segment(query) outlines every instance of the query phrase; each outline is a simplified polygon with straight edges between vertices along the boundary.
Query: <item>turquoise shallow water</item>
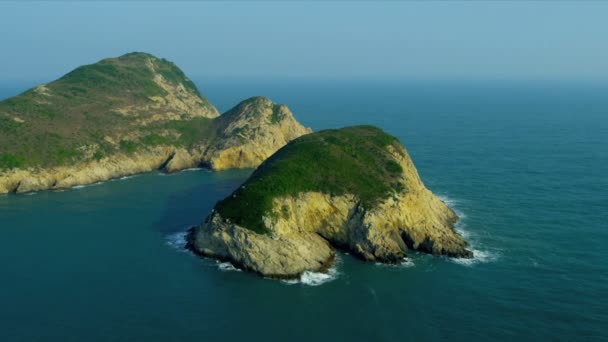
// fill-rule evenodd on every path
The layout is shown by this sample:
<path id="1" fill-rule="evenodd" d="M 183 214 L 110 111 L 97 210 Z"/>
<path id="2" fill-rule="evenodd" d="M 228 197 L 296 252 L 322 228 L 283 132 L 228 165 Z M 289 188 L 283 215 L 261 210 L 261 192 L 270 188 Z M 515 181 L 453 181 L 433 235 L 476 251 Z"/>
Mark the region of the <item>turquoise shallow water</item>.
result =
<path id="1" fill-rule="evenodd" d="M 505 83 L 303 82 L 225 82 L 201 82 L 202 91 L 223 111 L 250 95 L 266 95 L 289 105 L 299 119 L 316 130 L 360 123 L 376 124 L 398 137 L 408 149 L 426 185 L 449 202 L 464 217 L 458 225 L 475 248 L 477 259 L 468 263 L 413 253 L 408 263 L 397 268 L 364 263 L 342 254 L 333 279 L 318 286 L 285 283 L 256 277 L 242 272 L 221 270 L 214 261 L 199 259 L 172 246 L 184 228 L 201 221 L 217 201 L 237 187 L 252 170 L 213 173 L 201 170 L 166 176 L 153 173 L 63 192 L 47 192 L 24 196 L 0 196 L 0 341 L 122 341 L 309 340 L 400 341 L 411 339 L 439 340 L 608 340 L 608 260 L 605 248 L 608 240 L 608 87 L 596 85 L 551 85 L 539 83 Z M 15 88 L 0 87 L 0 97 L 16 94 Z"/>

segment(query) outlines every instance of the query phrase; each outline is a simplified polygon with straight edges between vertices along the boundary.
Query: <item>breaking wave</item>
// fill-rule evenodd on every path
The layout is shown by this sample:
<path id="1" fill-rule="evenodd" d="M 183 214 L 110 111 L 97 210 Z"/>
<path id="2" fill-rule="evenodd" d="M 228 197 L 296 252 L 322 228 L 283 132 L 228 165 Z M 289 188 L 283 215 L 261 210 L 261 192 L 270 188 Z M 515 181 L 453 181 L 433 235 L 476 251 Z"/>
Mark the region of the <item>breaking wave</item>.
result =
<path id="1" fill-rule="evenodd" d="M 336 259 L 332 267 L 328 269 L 327 273 L 320 272 L 316 272 L 306 271 L 301 275 L 299 279 L 282 280 L 281 282 L 289 285 L 300 284 L 310 286 L 318 286 L 332 281 L 338 278 L 339 274 L 338 267 L 341 263 L 341 259 L 336 255 Z"/>
<path id="2" fill-rule="evenodd" d="M 234 271 L 241 272 L 241 269 L 238 268 L 233 265 L 232 263 L 228 262 L 219 262 L 218 260 L 218 269 L 222 271 Z"/>
<path id="3" fill-rule="evenodd" d="M 205 170 L 205 169 L 200 167 L 196 167 L 194 168 L 188 168 L 181 171 L 179 172 L 187 172 L 198 171 Z"/>
<path id="4" fill-rule="evenodd" d="M 409 258 L 405 257 L 401 262 L 394 264 L 381 263 L 379 262 L 375 263 L 376 266 L 387 267 L 406 268 L 410 268 L 415 266 L 415 264 L 413 260 Z"/>
<path id="5" fill-rule="evenodd" d="M 471 250 L 473 253 L 473 258 L 468 259 L 464 258 L 449 258 L 449 260 L 457 264 L 467 266 L 471 266 L 476 264 L 493 262 L 498 258 L 499 254 L 497 253 L 486 250 L 482 250 L 471 248 Z"/>
<path id="6" fill-rule="evenodd" d="M 437 197 L 455 211 L 459 218 L 454 228 L 462 237 L 470 243 L 470 249 L 473 253 L 473 258 L 468 259 L 462 258 L 449 258 L 449 260 L 457 264 L 467 266 L 472 266 L 478 264 L 488 263 L 497 260 L 500 255 L 498 252 L 494 252 L 487 249 L 476 239 L 476 234 L 466 229 L 466 214 L 461 211 L 457 206 L 463 202 L 459 200 L 451 198 L 446 195 L 438 195 Z"/>
<path id="7" fill-rule="evenodd" d="M 182 232 L 178 232 L 170 234 L 166 236 L 166 241 L 167 245 L 180 251 L 187 252 L 186 248 L 187 240 L 186 240 L 188 233 L 187 231 L 180 231 Z"/>
<path id="8" fill-rule="evenodd" d="M 91 187 L 103 184 L 104 182 L 105 181 L 101 181 L 97 182 L 88 184 L 77 185 L 72 187 L 71 189 L 81 189 L 89 187 Z"/>

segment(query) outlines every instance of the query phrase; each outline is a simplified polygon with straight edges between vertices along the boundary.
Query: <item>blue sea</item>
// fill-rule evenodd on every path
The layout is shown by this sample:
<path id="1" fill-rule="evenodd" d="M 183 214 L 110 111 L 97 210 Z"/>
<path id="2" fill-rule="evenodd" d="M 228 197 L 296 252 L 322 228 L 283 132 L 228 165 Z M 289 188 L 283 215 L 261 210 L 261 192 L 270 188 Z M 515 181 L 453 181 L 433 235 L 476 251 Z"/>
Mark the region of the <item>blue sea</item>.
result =
<path id="1" fill-rule="evenodd" d="M 363 262 L 343 253 L 329 275 L 311 273 L 296 282 L 270 280 L 236 270 L 230 265 L 196 257 L 182 250 L 184 229 L 201 222 L 217 201 L 229 195 L 253 170 L 214 172 L 198 169 L 171 175 L 151 173 L 60 192 L 0 196 L 0 342 L 27 341 L 447 341 L 608 341 L 608 85 L 583 83 L 503 82 L 248 80 L 198 80 L 199 89 L 223 112 L 248 96 L 263 95 L 289 106 L 301 122 L 315 130 L 358 124 L 374 124 L 397 136 L 409 151 L 427 187 L 442 198 L 462 217 L 457 227 L 471 243 L 476 257 L 469 261 L 412 253 L 403 265 L 389 266 Z M 14 95 L 34 84 L 0 85 L 0 99 Z"/>

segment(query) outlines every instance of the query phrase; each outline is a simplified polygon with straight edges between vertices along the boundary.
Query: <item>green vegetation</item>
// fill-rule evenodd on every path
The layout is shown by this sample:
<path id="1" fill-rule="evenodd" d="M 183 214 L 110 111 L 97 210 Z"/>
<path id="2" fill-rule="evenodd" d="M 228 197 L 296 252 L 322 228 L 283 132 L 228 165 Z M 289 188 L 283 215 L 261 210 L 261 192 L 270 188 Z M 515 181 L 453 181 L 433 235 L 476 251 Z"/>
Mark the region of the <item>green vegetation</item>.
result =
<path id="1" fill-rule="evenodd" d="M 212 119 L 199 117 L 187 121 L 179 120 L 168 121 L 160 125 L 163 129 L 174 131 L 179 134 L 179 137 L 172 143 L 179 146 L 189 147 L 191 144 L 198 143 L 208 138 L 213 134 L 212 125 Z"/>
<path id="2" fill-rule="evenodd" d="M 10 118 L 6 117 L 1 117 L 0 115 L 0 132 L 8 132 L 15 133 L 22 125 L 23 124 L 17 122 Z"/>
<path id="3" fill-rule="evenodd" d="M 400 180 L 403 170 L 386 149 L 391 144 L 400 154 L 404 151 L 396 138 L 373 126 L 356 126 L 335 130 L 327 130 L 303 136 L 289 143 L 263 163 L 242 186 L 231 195 L 217 204 L 216 208 L 221 215 L 235 223 L 259 233 L 265 233 L 267 230 L 261 218 L 265 215 L 276 217 L 280 214 L 284 216 L 289 215 L 288 208 L 281 208 L 281 213 L 272 212 L 274 198 L 290 195 L 295 196 L 301 192 L 316 191 L 332 195 L 354 194 L 359 198 L 363 207 L 368 208 L 372 207 L 380 200 L 395 192 L 403 191 L 404 187 Z"/>
<path id="4" fill-rule="evenodd" d="M 81 154 L 78 150 L 70 148 L 60 147 L 58 147 L 58 148 L 54 150 L 52 156 L 55 161 L 56 161 L 57 165 L 65 165 L 65 164 L 78 158 Z"/>
<path id="5" fill-rule="evenodd" d="M 141 141 L 144 145 L 151 146 L 167 145 L 171 145 L 173 142 L 173 140 L 167 137 L 154 133 L 152 133 L 142 138 Z"/>
<path id="6" fill-rule="evenodd" d="M 104 153 L 100 151 L 96 151 L 93 156 L 94 161 L 95 160 L 99 160 L 103 158 L 104 157 Z"/>
<path id="7" fill-rule="evenodd" d="M 137 146 L 136 142 L 127 140 L 121 140 L 119 146 L 120 144 L 120 149 L 125 152 L 130 154 L 135 152 L 137 148 Z"/>
<path id="8" fill-rule="evenodd" d="M 161 63 L 162 62 L 158 71 L 164 78 L 170 82 L 177 83 L 181 82 L 185 88 L 195 93 L 199 93 L 199 92 L 195 84 L 189 79 L 186 76 L 181 69 L 178 68 L 174 63 L 169 61 L 165 59 L 161 59 Z"/>
<path id="9" fill-rule="evenodd" d="M 273 104 L 272 109 L 271 123 L 273 124 L 277 124 L 279 122 L 279 118 L 280 106 L 281 105 Z"/>
<path id="10" fill-rule="evenodd" d="M 79 67 L 53 82 L 28 90 L 17 96 L 0 102 L 0 170 L 15 167 L 45 167 L 65 164 L 72 161 L 84 160 L 85 154 L 78 149 L 83 146 L 100 145 L 101 149 L 88 158 L 96 160 L 119 152 L 128 153 L 160 145 L 190 146 L 201 141 L 212 131 L 210 118 L 193 118 L 185 112 L 181 121 L 154 120 L 148 126 L 140 123 L 157 115 L 163 115 L 176 109 L 150 99 L 155 96 L 164 96 L 169 93 L 153 80 L 158 73 L 172 86 L 183 85 L 192 95 L 201 98 L 204 107 L 212 108 L 211 104 L 199 93 L 196 87 L 174 63 L 138 51 L 116 58 L 108 58 L 93 64 Z M 115 139 L 132 133 L 143 138 L 139 140 L 121 142 L 117 147 L 104 141 L 106 135 Z"/>
<path id="11" fill-rule="evenodd" d="M 0 154 L 0 169 L 7 168 L 5 169 L 17 168 L 22 167 L 25 163 L 25 159 L 22 157 L 9 154 Z"/>

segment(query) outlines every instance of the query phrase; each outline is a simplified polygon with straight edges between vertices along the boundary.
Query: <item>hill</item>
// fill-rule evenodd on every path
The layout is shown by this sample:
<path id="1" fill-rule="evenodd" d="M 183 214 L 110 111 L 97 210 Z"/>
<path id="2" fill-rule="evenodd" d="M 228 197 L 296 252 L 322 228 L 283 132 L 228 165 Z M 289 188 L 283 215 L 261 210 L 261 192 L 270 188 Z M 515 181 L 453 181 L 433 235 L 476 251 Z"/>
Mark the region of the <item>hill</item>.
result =
<path id="1" fill-rule="evenodd" d="M 327 130 L 302 136 L 290 142 L 261 164 L 242 186 L 216 205 L 213 212 L 202 225 L 192 230 L 189 237 L 189 248 L 199 254 L 230 261 L 243 268 L 271 277 L 287 278 L 296 277 L 307 271 L 323 271 L 332 263 L 335 248 L 346 249 L 365 260 L 392 263 L 401 261 L 409 250 L 454 257 L 472 257 L 467 244 L 453 228 L 457 215 L 424 186 L 406 150 L 396 138 L 373 126 L 356 126 L 335 130 Z"/>
<path id="2" fill-rule="evenodd" d="M 242 102 L 221 117 L 215 108 L 198 90 L 192 81 L 173 63 L 146 53 L 134 52 L 115 58 L 104 59 L 96 63 L 79 67 L 57 80 L 31 89 L 17 96 L 0 102 L 0 194 L 10 192 L 26 192 L 50 189 L 59 189 L 157 169 L 173 172 L 192 167 L 205 166 L 215 169 L 256 167 L 266 158 L 293 138 L 312 132 L 298 123 L 286 106 L 276 104 L 267 98 L 255 97 Z"/>

